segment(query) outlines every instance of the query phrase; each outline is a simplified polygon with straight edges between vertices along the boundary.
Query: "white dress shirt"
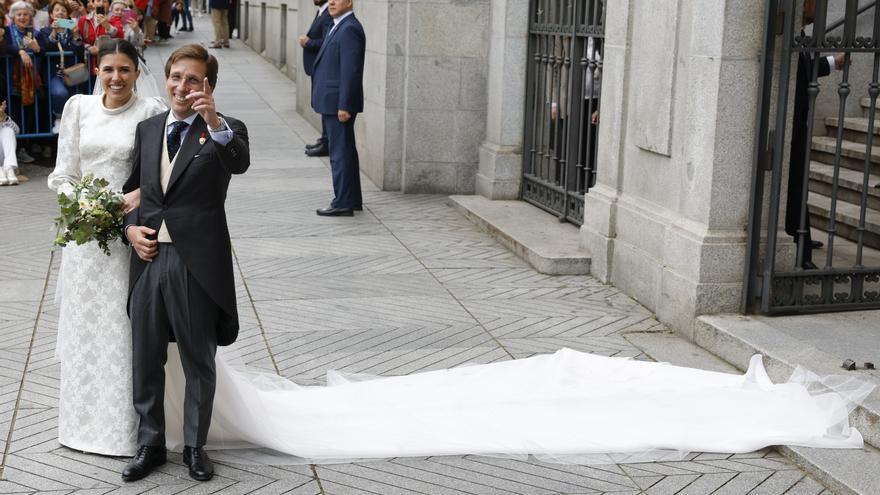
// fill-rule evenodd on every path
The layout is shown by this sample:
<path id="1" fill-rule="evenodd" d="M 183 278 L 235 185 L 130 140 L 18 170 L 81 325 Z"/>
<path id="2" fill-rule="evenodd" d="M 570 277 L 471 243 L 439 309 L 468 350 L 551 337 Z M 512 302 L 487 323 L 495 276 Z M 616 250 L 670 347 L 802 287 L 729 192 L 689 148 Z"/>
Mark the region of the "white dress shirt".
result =
<path id="1" fill-rule="evenodd" d="M 211 139 L 220 145 L 224 146 L 230 142 L 234 135 L 233 131 L 229 128 L 225 120 L 220 116 L 221 125 L 219 129 L 215 130 L 208 129 Z M 166 120 L 166 137 L 170 132 L 172 123 L 181 120 L 187 123 L 187 127 L 182 130 L 180 136 L 180 143 L 182 144 L 193 122 L 199 113 L 195 113 L 184 119 L 179 119 L 175 116 L 173 111 L 170 111 Z"/>
<path id="2" fill-rule="evenodd" d="M 353 11 L 350 10 L 345 13 L 339 16 L 333 18 L 334 25 L 328 33 L 327 37 L 329 37 L 335 30 L 341 21 L 347 17 L 353 14 Z"/>

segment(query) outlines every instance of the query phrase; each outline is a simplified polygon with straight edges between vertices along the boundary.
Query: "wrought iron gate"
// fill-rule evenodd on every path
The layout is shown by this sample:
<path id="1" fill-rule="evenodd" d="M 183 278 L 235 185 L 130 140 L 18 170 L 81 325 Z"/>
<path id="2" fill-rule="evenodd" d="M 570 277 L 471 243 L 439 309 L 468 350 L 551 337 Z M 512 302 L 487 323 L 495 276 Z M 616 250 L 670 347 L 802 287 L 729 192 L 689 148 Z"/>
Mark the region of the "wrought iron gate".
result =
<path id="1" fill-rule="evenodd" d="M 873 150 L 873 144 L 880 132 L 876 121 L 880 88 L 880 15 L 876 15 L 880 0 L 872 0 L 859 7 L 858 0 L 845 0 L 845 16 L 838 22 L 828 22 L 828 0 L 816 0 L 812 32 L 803 29 L 809 20 L 799 7 L 812 4 L 801 0 L 769 0 L 767 4 L 762 81 L 751 196 L 753 200 L 749 221 L 749 252 L 747 260 L 745 307 L 767 313 L 822 312 L 842 310 L 880 308 L 880 230 L 880 164 L 880 150 Z M 825 95 L 823 110 L 834 104 L 834 110 L 822 115 L 818 99 Z M 851 71 L 854 64 L 861 67 L 860 73 Z M 819 79 L 830 72 L 835 76 Z M 813 238 L 825 243 L 820 247 Z"/>
<path id="2" fill-rule="evenodd" d="M 604 34 L 604 0 L 531 0 L 524 136 L 522 198 L 557 215 L 560 219 L 581 225 L 584 213 L 584 194 L 595 181 L 596 143 Z"/>

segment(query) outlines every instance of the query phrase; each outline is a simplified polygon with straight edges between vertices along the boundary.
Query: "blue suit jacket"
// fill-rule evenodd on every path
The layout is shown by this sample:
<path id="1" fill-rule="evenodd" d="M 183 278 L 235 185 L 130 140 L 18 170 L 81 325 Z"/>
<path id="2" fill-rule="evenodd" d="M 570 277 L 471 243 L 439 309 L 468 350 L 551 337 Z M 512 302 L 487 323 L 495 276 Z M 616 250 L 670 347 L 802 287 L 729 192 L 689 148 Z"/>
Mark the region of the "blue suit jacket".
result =
<path id="1" fill-rule="evenodd" d="M 306 34 L 309 40 L 303 49 L 303 67 L 306 74 L 311 76 L 313 72 L 314 61 L 321 47 L 325 35 L 333 27 L 333 19 L 329 12 L 329 9 L 325 9 L 323 13 L 315 17 L 307 33 Z"/>
<path id="2" fill-rule="evenodd" d="M 315 59 L 312 76 L 312 107 L 317 113 L 337 115 L 338 110 L 344 110 L 352 114 L 363 112 L 363 75 L 366 40 L 362 25 L 353 14 L 342 20 L 333 32 L 328 32 Z"/>

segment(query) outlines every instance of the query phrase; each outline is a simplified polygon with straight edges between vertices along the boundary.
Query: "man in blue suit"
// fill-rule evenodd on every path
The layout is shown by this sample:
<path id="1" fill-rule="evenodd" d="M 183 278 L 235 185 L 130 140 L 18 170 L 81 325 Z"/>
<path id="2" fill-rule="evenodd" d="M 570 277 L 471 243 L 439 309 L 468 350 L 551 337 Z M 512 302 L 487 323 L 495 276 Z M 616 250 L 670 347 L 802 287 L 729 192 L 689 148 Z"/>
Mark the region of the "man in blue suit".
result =
<path id="1" fill-rule="evenodd" d="M 319 216 L 353 216 L 355 210 L 362 210 L 362 199 L 358 155 L 355 143 L 354 123 L 357 114 L 363 111 L 363 75 L 366 39 L 363 28 L 352 12 L 352 0 L 328 0 L 328 10 L 333 19 L 333 25 L 327 33 L 315 58 L 312 76 L 313 85 L 312 98 L 312 108 L 322 116 L 322 122 L 327 133 L 335 198 L 329 206 L 316 210 Z"/>
<path id="2" fill-rule="evenodd" d="M 333 19 L 328 10 L 327 0 L 312 0 L 319 9 L 307 33 L 299 37 L 299 43 L 303 50 L 303 67 L 306 74 L 310 76 L 313 74 L 314 61 L 321 46 L 325 35 L 333 27 Z M 327 143 L 327 135 L 322 123 L 322 133 L 320 138 L 313 144 L 307 145 L 305 151 L 308 156 L 329 156 L 329 149 Z"/>

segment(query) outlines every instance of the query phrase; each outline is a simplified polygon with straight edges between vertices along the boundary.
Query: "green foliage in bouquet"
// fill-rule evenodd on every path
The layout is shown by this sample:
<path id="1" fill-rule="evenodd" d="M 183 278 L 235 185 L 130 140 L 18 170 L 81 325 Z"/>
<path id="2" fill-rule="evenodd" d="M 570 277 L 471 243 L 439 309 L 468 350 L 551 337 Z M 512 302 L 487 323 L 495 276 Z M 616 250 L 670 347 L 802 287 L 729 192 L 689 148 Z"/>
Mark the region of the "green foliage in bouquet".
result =
<path id="1" fill-rule="evenodd" d="M 109 244 L 116 239 L 121 239 L 121 229 L 124 215 L 121 206 L 124 200 L 121 192 L 111 191 L 107 180 L 88 174 L 79 181 L 73 184 L 73 195 L 59 194 L 58 197 L 61 213 L 54 221 L 60 232 L 53 244 L 60 246 L 66 246 L 68 242 L 75 241 L 79 246 L 90 241 L 96 241 L 105 254 L 110 255 Z"/>

